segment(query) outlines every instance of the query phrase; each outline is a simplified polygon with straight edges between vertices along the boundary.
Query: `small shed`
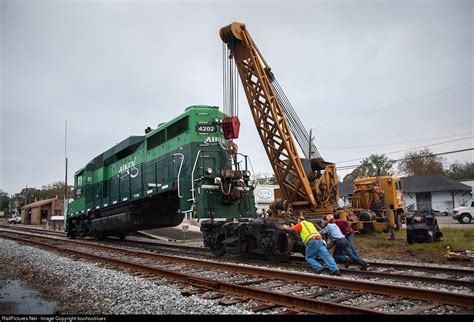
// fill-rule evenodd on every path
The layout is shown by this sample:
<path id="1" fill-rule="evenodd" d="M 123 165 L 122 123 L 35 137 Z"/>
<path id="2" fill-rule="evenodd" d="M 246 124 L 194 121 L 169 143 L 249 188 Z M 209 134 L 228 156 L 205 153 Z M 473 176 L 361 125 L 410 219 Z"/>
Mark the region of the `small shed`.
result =
<path id="1" fill-rule="evenodd" d="M 36 201 L 21 207 L 21 217 L 22 223 L 26 224 L 35 225 L 42 225 L 46 227 L 52 216 L 64 216 L 64 202 L 56 197 L 49 199 Z"/>

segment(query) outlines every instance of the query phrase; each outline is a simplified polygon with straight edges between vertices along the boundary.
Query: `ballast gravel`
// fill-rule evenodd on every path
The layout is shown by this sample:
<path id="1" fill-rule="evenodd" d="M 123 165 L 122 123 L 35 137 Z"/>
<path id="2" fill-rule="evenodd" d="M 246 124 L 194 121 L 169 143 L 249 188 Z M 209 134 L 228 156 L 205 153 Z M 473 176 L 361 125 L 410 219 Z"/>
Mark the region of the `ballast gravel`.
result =
<path id="1" fill-rule="evenodd" d="M 102 267 L 98 264 L 86 262 L 67 257 L 60 256 L 53 253 L 0 238 L 0 262 L 3 262 L 2 269 L 8 269 L 10 275 L 20 277 L 42 290 L 48 296 L 67 308 L 66 312 L 57 313 L 84 314 L 197 314 L 204 315 L 227 314 L 255 314 L 251 311 L 231 306 L 227 307 L 220 305 L 214 300 L 208 300 L 193 296 L 186 297 L 170 282 L 164 279 L 158 279 L 154 280 L 142 278 L 115 270 Z"/>

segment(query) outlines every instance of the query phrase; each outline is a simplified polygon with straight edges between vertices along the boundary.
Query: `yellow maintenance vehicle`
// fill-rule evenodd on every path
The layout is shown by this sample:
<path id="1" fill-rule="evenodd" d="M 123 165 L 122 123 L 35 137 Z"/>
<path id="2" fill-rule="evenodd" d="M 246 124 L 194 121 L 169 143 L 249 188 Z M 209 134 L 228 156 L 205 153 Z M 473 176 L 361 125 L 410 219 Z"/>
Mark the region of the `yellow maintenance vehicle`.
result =
<path id="1" fill-rule="evenodd" d="M 237 145 L 232 141 L 238 137 L 240 122 L 236 113 L 237 109 L 238 88 L 237 79 L 240 78 L 253 118 L 258 133 L 280 188 L 275 191 L 275 200 L 270 208 L 268 216 L 257 218 L 238 218 L 222 220 L 216 216 L 201 222 L 201 229 L 203 233 L 204 243 L 217 257 L 229 253 L 256 253 L 265 255 L 270 260 L 284 260 L 293 252 L 302 252 L 301 245 L 281 224 L 288 223 L 290 217 L 299 214 L 304 215 L 306 219 L 315 221 L 322 218 L 327 214 L 338 213 L 339 190 L 335 164 L 324 160 L 317 150 L 311 139 L 311 135 L 305 129 L 260 51 L 243 23 L 235 22 L 220 29 L 220 36 L 224 44 L 223 50 L 224 72 L 224 113 L 229 116 L 222 121 L 223 136 L 230 141 L 228 150 L 235 154 L 238 150 Z M 339 214 L 352 221 L 355 228 L 359 227 L 359 218 L 363 212 L 357 212 L 350 209 L 339 209 Z M 366 193 L 357 192 L 354 199 L 363 208 Z M 296 144 L 298 144 L 305 157 L 300 157 Z M 370 222 L 375 225 L 378 221 L 369 216 Z"/>
<path id="2" fill-rule="evenodd" d="M 400 178 L 393 176 L 377 176 L 375 177 L 367 177 L 355 180 L 352 194 L 349 196 L 350 206 L 344 208 L 336 211 L 340 217 L 351 221 L 353 229 L 361 232 L 384 231 L 393 231 L 393 229 L 400 230 L 402 225 L 406 223 L 407 212 L 404 205 L 403 194 Z"/>

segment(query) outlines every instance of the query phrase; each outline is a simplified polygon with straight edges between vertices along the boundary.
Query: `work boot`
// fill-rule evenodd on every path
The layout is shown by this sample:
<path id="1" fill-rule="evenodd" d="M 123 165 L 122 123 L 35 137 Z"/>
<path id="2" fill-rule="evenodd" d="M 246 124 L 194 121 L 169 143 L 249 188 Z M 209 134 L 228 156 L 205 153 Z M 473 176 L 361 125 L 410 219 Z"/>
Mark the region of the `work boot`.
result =
<path id="1" fill-rule="evenodd" d="M 367 269 L 370 265 L 367 263 L 365 263 L 365 264 L 361 266 L 360 270 L 364 270 L 363 271 L 367 270 Z"/>
<path id="2" fill-rule="evenodd" d="M 345 270 L 346 269 L 348 269 L 350 265 L 351 260 L 348 258 L 347 257 L 344 263 Z"/>
<path id="3" fill-rule="evenodd" d="M 321 274 L 324 270 L 324 268 L 320 268 L 322 269 L 315 270 L 315 274 Z"/>
<path id="4" fill-rule="evenodd" d="M 333 271 L 328 274 L 331 275 L 340 276 L 341 275 L 339 271 Z"/>

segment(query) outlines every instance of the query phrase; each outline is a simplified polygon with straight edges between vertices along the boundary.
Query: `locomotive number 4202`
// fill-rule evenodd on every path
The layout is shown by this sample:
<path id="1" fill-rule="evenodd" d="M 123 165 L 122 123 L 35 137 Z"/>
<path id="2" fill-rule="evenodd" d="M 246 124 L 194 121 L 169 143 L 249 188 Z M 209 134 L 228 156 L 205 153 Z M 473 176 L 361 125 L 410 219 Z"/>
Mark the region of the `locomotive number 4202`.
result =
<path id="1" fill-rule="evenodd" d="M 196 125 L 196 132 L 201 133 L 213 133 L 217 131 L 217 129 L 216 125 Z"/>

